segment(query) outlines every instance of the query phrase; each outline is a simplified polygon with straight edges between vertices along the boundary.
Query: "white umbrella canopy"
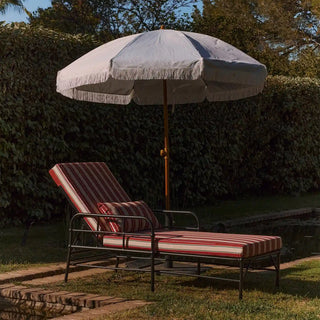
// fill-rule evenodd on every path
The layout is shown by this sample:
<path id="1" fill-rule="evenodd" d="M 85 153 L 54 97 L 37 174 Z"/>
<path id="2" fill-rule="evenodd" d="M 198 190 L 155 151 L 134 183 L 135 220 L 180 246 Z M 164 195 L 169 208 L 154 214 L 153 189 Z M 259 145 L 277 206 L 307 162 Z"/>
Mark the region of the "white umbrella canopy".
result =
<path id="1" fill-rule="evenodd" d="M 168 104 L 175 104 L 198 103 L 205 100 L 212 101 L 224 101 L 235 100 L 253 96 L 262 91 L 267 73 L 265 66 L 236 48 L 216 38 L 207 35 L 189 32 L 159 29 L 160 30 L 131 35 L 111 41 L 89 52 L 58 72 L 57 79 L 57 91 L 63 95 L 73 99 L 102 103 L 115 104 L 129 104 L 131 100 L 140 105 L 164 105 L 164 149 L 160 151 L 165 161 L 165 189 L 166 209 L 170 208 L 169 183 L 169 144 L 168 121 Z"/>
<path id="2" fill-rule="evenodd" d="M 57 91 L 66 96 L 75 99 L 103 103 L 128 104 L 132 99 L 136 104 L 146 105 L 163 104 L 162 80 L 167 79 L 168 104 L 200 103 L 206 99 L 210 101 L 223 101 L 240 99 L 255 95 L 262 91 L 267 73 L 265 66 L 236 48 L 220 40 L 210 36 L 196 33 L 170 30 L 158 30 L 120 38 L 105 44 L 91 51 L 69 65 L 58 73 L 57 82 Z"/>

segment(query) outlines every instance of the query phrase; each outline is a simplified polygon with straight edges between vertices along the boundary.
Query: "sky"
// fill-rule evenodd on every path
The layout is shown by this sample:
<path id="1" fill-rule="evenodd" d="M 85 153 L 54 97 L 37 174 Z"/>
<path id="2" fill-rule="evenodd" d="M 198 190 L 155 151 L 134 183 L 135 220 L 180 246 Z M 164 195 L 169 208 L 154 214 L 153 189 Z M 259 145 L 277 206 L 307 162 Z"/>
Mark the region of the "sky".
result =
<path id="1" fill-rule="evenodd" d="M 10 7 L 5 14 L 0 14 L 0 21 L 6 21 L 7 23 L 12 22 L 19 22 L 23 21 L 27 22 L 27 14 L 22 10 L 14 9 Z M 44 8 L 51 6 L 51 0 L 25 0 L 23 3 L 27 10 L 31 12 L 36 11 L 39 7 Z"/>
<path id="2" fill-rule="evenodd" d="M 5 14 L 0 14 L 0 21 L 6 21 L 7 23 L 14 22 L 20 22 L 22 21 L 27 22 L 27 14 L 22 10 L 14 9 L 10 7 Z M 23 1 L 24 5 L 28 11 L 32 12 L 36 11 L 39 7 L 44 8 L 51 6 L 51 0 L 27 0 Z M 198 3 L 198 8 L 199 6 L 199 2 L 201 1 L 197 1 Z"/>

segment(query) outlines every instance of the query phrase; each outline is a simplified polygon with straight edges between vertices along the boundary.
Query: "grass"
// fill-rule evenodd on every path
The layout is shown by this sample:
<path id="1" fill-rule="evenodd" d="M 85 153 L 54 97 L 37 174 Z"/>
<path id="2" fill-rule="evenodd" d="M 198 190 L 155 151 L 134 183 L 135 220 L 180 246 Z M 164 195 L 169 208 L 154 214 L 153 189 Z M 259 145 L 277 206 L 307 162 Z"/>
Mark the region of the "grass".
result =
<path id="1" fill-rule="evenodd" d="M 49 223 L 36 225 L 31 227 L 28 233 L 26 243 L 23 247 L 21 244 L 25 230 L 22 227 L 4 228 L 0 231 L 0 272 L 6 272 L 21 269 L 32 266 L 44 265 L 50 263 L 65 261 L 66 253 L 66 237 L 65 228 L 62 222 L 56 222 L 54 223 Z"/>
<path id="2" fill-rule="evenodd" d="M 278 291 L 274 292 L 274 274 L 260 273 L 249 274 L 246 280 L 243 301 L 238 301 L 238 290 L 236 284 L 183 277 L 156 276 L 156 293 L 151 293 L 149 287 L 149 274 L 113 272 L 84 279 L 70 281 L 66 284 L 62 283 L 57 283 L 46 287 L 61 290 L 76 291 L 136 299 L 143 299 L 154 303 L 147 306 L 129 311 L 104 316 L 98 320 L 137 319 L 170 319 L 174 320 L 191 319 L 237 320 L 248 319 L 311 320 L 320 318 L 320 261 L 315 260 L 281 271 L 281 287 Z M 65 261 L 66 227 L 64 222 L 55 222 L 31 226 L 25 246 L 21 246 L 21 241 L 25 230 L 21 228 L 11 228 L 3 229 L 0 233 L 0 272 L 10 271 L 35 266 Z M 299 197 L 273 197 L 251 198 L 232 201 L 223 201 L 215 206 L 204 208 L 193 208 L 199 214 L 201 223 L 213 224 L 218 221 L 252 215 L 304 207 L 320 207 L 320 194 L 307 194 Z M 208 272 L 221 277 L 237 276 L 237 272 L 230 269 L 216 269 Z"/>
<path id="3" fill-rule="evenodd" d="M 101 295 L 108 295 L 132 299 L 141 299 L 153 302 L 152 304 L 138 309 L 104 316 L 98 319 L 108 320 L 133 319 L 172 319 L 176 320 L 189 319 L 202 319 L 227 320 L 254 319 L 265 320 L 269 319 L 290 320 L 295 319 L 304 320 L 320 319 L 320 289 L 318 284 L 320 279 L 320 261 L 310 261 L 282 271 L 281 287 L 278 292 L 274 292 L 274 274 L 249 274 L 246 283 L 243 300 L 239 301 L 236 285 L 217 281 L 200 280 L 184 277 L 156 276 L 156 293 L 151 293 L 149 287 L 149 276 L 145 274 L 113 272 L 85 279 L 71 281 L 66 284 L 54 284 L 46 288 L 82 292 L 88 292 Z M 209 273 L 221 276 L 237 276 L 237 271 L 220 269 Z"/>

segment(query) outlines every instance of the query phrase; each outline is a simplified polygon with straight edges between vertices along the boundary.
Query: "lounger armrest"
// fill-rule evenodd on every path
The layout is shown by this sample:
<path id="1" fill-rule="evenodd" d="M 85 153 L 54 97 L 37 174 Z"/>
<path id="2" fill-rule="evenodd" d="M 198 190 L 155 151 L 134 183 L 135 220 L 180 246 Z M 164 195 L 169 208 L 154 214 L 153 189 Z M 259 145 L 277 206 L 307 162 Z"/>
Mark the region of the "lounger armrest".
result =
<path id="1" fill-rule="evenodd" d="M 138 219 L 147 221 L 147 222 L 150 227 L 150 233 L 154 238 L 154 226 L 152 222 L 149 218 L 142 216 L 133 216 L 113 215 L 100 214 L 84 213 L 77 213 L 71 218 L 69 231 L 74 231 L 73 226 L 77 219 L 89 217 L 94 218 L 99 218 L 101 217 L 107 219 L 113 219 L 118 218 L 123 220 L 124 221 L 129 219 L 133 219 L 137 220 Z M 97 235 L 114 233 L 116 232 L 106 231 L 92 231 L 91 229 L 91 232 L 97 234 Z M 123 234 L 127 234 L 129 233 L 121 232 L 119 233 Z"/>
<path id="2" fill-rule="evenodd" d="M 168 210 L 161 210 L 155 209 L 157 210 L 151 210 L 156 214 L 161 214 L 166 216 L 168 221 L 169 221 L 169 225 L 168 226 L 164 226 L 169 228 L 172 227 L 179 228 L 189 230 L 195 230 L 199 231 L 200 229 L 200 225 L 199 220 L 197 216 L 194 212 L 190 211 L 186 211 Z M 180 227 L 174 226 L 175 220 L 174 222 L 173 216 L 176 215 L 189 215 L 193 217 L 195 221 L 196 225 L 196 227 Z"/>
<path id="3" fill-rule="evenodd" d="M 122 249 L 125 249 L 126 245 L 126 236 L 131 235 L 139 235 L 146 236 L 150 237 L 151 243 L 151 248 L 152 256 L 155 252 L 156 245 L 155 241 L 155 237 L 154 226 L 152 222 L 149 218 L 141 216 L 134 216 L 112 215 L 101 214 L 83 213 L 77 213 L 72 217 L 70 221 L 69 234 L 69 247 L 72 246 L 74 239 L 74 235 L 77 233 L 90 233 L 95 235 L 97 239 L 101 241 L 100 245 L 103 245 L 102 240 L 104 235 L 116 234 L 123 237 Z M 134 232 L 122 232 L 102 231 L 84 230 L 78 229 L 73 227 L 73 224 L 79 219 L 85 218 L 87 217 L 96 218 L 100 218 L 112 219 L 117 218 L 122 219 L 124 223 L 126 220 L 131 219 L 138 220 L 146 220 L 150 227 L 150 232 L 146 233 Z"/>

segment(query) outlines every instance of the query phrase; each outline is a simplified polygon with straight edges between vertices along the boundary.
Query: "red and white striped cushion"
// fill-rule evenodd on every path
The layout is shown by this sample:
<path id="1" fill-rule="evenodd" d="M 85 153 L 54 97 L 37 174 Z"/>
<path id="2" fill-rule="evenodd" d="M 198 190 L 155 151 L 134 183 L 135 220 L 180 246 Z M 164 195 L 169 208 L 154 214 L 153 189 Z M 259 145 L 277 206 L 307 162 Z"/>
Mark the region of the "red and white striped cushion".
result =
<path id="1" fill-rule="evenodd" d="M 274 236 L 252 235 L 218 233 L 189 231 L 178 231 L 158 230 L 155 235 L 156 241 L 156 251 L 164 253 L 180 253 L 223 257 L 244 258 L 252 257 L 279 250 L 282 246 L 282 241 L 280 237 Z M 108 235 L 103 238 L 103 246 L 114 248 L 121 248 L 125 245 L 124 249 L 145 250 L 151 250 L 151 245 L 150 236 L 145 235 L 139 236 L 127 236 L 123 242 L 123 237 L 114 235 Z"/>
<path id="2" fill-rule="evenodd" d="M 82 213 L 100 213 L 98 208 L 97 203 L 102 202 L 124 202 L 131 201 L 129 197 L 115 178 L 105 163 L 99 162 L 89 162 L 85 163 L 66 163 L 56 164 L 49 172 L 56 184 L 62 187 L 78 211 Z M 92 230 L 96 231 L 98 227 L 97 219 L 91 218 L 85 218 L 85 220 Z M 108 226 L 105 223 L 105 219 L 100 219 L 100 225 L 102 230 L 107 230 Z"/>
<path id="3" fill-rule="evenodd" d="M 99 203 L 98 205 L 100 212 L 109 215 L 132 216 L 136 216 L 145 217 L 150 219 L 155 229 L 161 228 L 160 224 L 150 208 L 144 201 L 136 201 L 132 202 L 124 202 L 120 203 L 116 202 L 106 203 Z M 146 230 L 150 230 L 151 228 L 150 224 L 146 220 L 142 219 L 124 219 L 119 218 L 117 219 L 106 219 L 107 224 L 109 229 L 114 232 L 136 232 Z M 123 222 L 125 226 L 123 229 Z"/>

